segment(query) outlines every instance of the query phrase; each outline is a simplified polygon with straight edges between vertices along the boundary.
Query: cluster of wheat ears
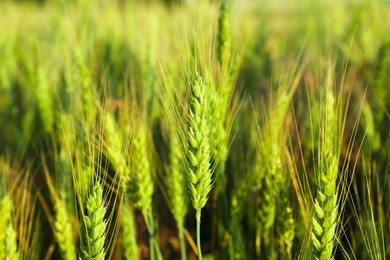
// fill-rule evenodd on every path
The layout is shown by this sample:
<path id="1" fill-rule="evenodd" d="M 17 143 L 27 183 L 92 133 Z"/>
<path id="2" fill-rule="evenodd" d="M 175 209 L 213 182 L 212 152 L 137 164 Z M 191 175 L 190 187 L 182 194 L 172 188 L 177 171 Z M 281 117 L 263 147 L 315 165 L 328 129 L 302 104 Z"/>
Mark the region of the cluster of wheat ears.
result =
<path id="1" fill-rule="evenodd" d="M 0 259 L 319 259 L 385 259 L 390 257 L 390 169 L 390 30 L 385 25 L 389 21 L 390 5 L 372 0 L 329 2 L 323 1 L 304 1 L 298 4 L 224 0 L 216 1 L 75 1 L 39 1 L 35 4 L 9 0 L 0 4 Z"/>

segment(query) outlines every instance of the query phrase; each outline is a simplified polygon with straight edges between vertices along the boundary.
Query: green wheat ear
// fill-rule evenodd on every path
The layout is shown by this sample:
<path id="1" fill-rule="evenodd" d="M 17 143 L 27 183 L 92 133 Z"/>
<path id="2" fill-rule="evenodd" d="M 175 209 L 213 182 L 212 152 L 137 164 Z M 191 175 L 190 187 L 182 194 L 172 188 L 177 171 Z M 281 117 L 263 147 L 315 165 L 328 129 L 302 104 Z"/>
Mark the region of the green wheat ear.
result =
<path id="1" fill-rule="evenodd" d="M 292 259 L 291 252 L 295 235 L 295 223 L 293 217 L 293 210 L 290 204 L 289 197 L 288 192 L 289 194 L 289 188 L 288 190 L 289 185 L 283 184 L 280 191 L 278 204 L 277 215 L 277 224 L 278 242 L 280 250 L 280 256 L 284 259 Z"/>
<path id="2" fill-rule="evenodd" d="M 105 143 L 106 155 L 111 163 L 115 169 L 120 179 L 120 184 L 124 189 L 130 178 L 130 173 L 129 168 L 127 164 L 127 161 L 124 155 L 124 151 L 123 138 L 120 131 L 114 118 L 111 114 L 107 112 L 104 116 L 104 125 Z"/>
<path id="3" fill-rule="evenodd" d="M 19 260 L 19 254 L 17 246 L 17 235 L 12 223 L 12 214 L 13 204 L 11 199 L 9 195 L 6 195 L 0 203 L 0 211 L 2 219 L 0 226 L 0 255 L 1 259 Z"/>
<path id="4" fill-rule="evenodd" d="M 124 255 L 126 259 L 139 259 L 138 254 L 138 249 L 136 237 L 136 230 L 134 210 L 132 206 L 130 206 L 126 197 L 125 198 L 122 205 L 122 213 L 123 243 Z"/>
<path id="5" fill-rule="evenodd" d="M 154 188 L 151 170 L 150 162 L 148 156 L 148 149 L 147 130 L 143 127 L 139 127 L 132 135 L 132 139 L 131 170 L 132 180 L 129 187 L 131 198 L 135 205 L 137 209 L 141 211 L 146 219 L 152 212 L 152 197 L 154 192 Z"/>
<path id="6" fill-rule="evenodd" d="M 82 259 L 89 260 L 104 260 L 106 252 L 104 246 L 106 238 L 106 228 L 107 224 L 105 220 L 106 208 L 104 205 L 103 194 L 103 189 L 100 183 L 96 183 L 89 194 L 86 203 L 86 212 L 84 216 L 85 228 L 85 232 L 83 236 L 82 253 Z"/>
<path id="7" fill-rule="evenodd" d="M 207 116 L 206 87 L 205 83 L 199 74 L 197 75 L 195 81 L 192 85 L 189 100 L 190 110 L 188 120 L 189 125 L 187 135 L 188 147 L 186 157 L 187 155 L 187 173 L 191 194 L 191 198 L 193 206 L 197 212 L 196 217 L 197 221 L 200 222 L 200 211 L 205 205 L 208 199 L 208 195 L 212 187 L 212 172 L 210 168 L 210 161 L 211 157 L 208 137 Z"/>
<path id="8" fill-rule="evenodd" d="M 166 177 L 166 181 L 170 203 L 170 208 L 173 215 L 176 221 L 177 225 L 180 242 L 181 250 L 181 254 L 182 260 L 186 259 L 186 254 L 184 234 L 185 216 L 187 212 L 188 201 L 186 191 L 186 184 L 185 173 L 183 170 L 183 162 L 184 156 L 179 134 L 175 131 L 171 129 L 170 138 L 170 164 L 167 173 Z"/>
<path id="9" fill-rule="evenodd" d="M 59 198 L 57 198 L 54 203 L 55 212 L 54 233 L 55 237 L 57 241 L 61 251 L 64 259 L 69 260 L 76 259 L 76 253 L 74 241 L 72 231 L 71 221 L 64 202 Z"/>
<path id="10" fill-rule="evenodd" d="M 322 145 L 320 149 L 319 181 L 317 189 L 317 196 L 314 203 L 314 215 L 312 219 L 313 223 L 312 229 L 311 240 L 315 259 L 326 260 L 333 259 L 333 250 L 336 237 L 336 233 L 338 212 L 338 204 L 337 183 L 339 159 L 337 148 L 337 115 L 335 107 L 335 100 L 330 83 L 325 88 L 325 101 L 323 115 L 323 128 L 321 141 Z"/>
<path id="11" fill-rule="evenodd" d="M 150 238 L 150 258 L 153 259 L 157 256 L 157 260 L 162 258 L 156 235 L 156 228 L 154 222 L 152 199 L 154 191 L 154 186 L 152 172 L 152 168 L 150 164 L 149 157 L 148 133 L 145 126 L 140 126 L 137 130 L 132 133 L 132 137 L 131 174 L 131 180 L 129 184 L 129 195 L 136 208 L 140 210 L 145 220 Z"/>
<path id="12" fill-rule="evenodd" d="M 230 8 L 229 4 L 230 4 L 228 0 L 222 0 L 220 7 L 218 21 L 218 46 L 217 50 L 218 54 L 218 60 L 220 63 L 222 65 L 227 63 L 230 57 L 230 38 L 229 17 Z"/>
<path id="13" fill-rule="evenodd" d="M 185 183 L 186 182 L 184 174 L 182 171 L 182 161 L 184 158 L 181 145 L 178 134 L 173 130 L 170 136 L 170 164 L 167 175 L 167 182 L 168 192 L 171 203 L 171 207 L 172 213 L 179 227 L 182 227 L 184 224 L 184 219 L 187 212 L 187 199 Z"/>
<path id="14" fill-rule="evenodd" d="M 192 205 L 196 211 L 197 229 L 197 239 L 198 255 L 199 259 L 202 259 L 200 240 L 201 209 L 205 206 L 208 199 L 208 195 L 212 188 L 213 180 L 212 172 L 210 168 L 210 163 L 211 157 L 210 146 L 208 137 L 209 133 L 208 118 L 208 103 L 206 99 L 207 87 L 201 76 L 197 74 L 194 82 L 191 86 L 191 91 L 189 97 L 189 110 L 188 121 L 187 140 L 188 144 L 186 152 L 187 168 L 187 174 L 188 184 L 191 194 Z"/>

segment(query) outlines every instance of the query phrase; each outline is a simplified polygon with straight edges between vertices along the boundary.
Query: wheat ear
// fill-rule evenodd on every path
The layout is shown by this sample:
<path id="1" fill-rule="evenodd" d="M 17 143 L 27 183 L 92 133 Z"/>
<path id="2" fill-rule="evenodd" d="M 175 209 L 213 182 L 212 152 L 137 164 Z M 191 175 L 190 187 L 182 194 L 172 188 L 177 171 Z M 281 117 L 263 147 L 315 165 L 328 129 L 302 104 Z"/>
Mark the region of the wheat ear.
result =
<path id="1" fill-rule="evenodd" d="M 103 194 L 103 189 L 100 183 L 96 183 L 93 187 L 87 199 L 86 204 L 86 212 L 84 216 L 85 228 L 85 232 L 83 236 L 82 255 L 82 259 L 89 260 L 104 260 L 106 252 L 104 246 L 106 238 L 106 228 L 107 224 L 105 220 L 106 208 L 104 205 Z"/>
<path id="2" fill-rule="evenodd" d="M 129 187 L 131 198 L 135 204 L 136 208 L 141 211 L 146 223 L 150 239 L 150 258 L 153 259 L 156 257 L 160 260 L 162 258 L 157 239 L 154 225 L 154 221 L 152 203 L 152 198 L 154 191 L 154 186 L 153 182 L 150 162 L 148 156 L 148 148 L 147 131 L 145 127 L 141 126 L 132 135 L 132 158 L 131 167 L 132 171 L 131 174 L 132 178 Z"/>
<path id="3" fill-rule="evenodd" d="M 69 260 L 76 259 L 76 254 L 75 245 L 72 232 L 72 227 L 69 215 L 68 215 L 66 207 L 63 201 L 59 198 L 57 198 L 54 203 L 55 212 L 54 233 L 56 239 L 61 251 L 62 255 L 64 259 Z"/>
<path id="4" fill-rule="evenodd" d="M 176 221 L 179 232 L 181 251 L 182 260 L 186 259 L 186 252 L 184 236 L 184 226 L 185 216 L 187 212 L 187 201 L 186 188 L 185 184 L 186 182 L 183 170 L 182 163 L 184 156 L 182 152 L 182 147 L 180 142 L 179 135 L 173 130 L 170 137 L 170 165 L 167 173 L 166 184 L 167 182 L 168 193 L 170 200 L 170 207 L 173 215 Z"/>
<path id="5" fill-rule="evenodd" d="M 333 259 L 333 251 L 337 225 L 338 206 L 337 183 L 338 169 L 339 159 L 337 155 L 337 118 L 335 106 L 335 101 L 331 86 L 330 84 L 326 86 L 325 93 L 325 105 L 323 113 L 324 118 L 323 123 L 322 140 L 322 146 L 320 149 L 319 181 L 317 184 L 317 195 L 314 204 L 314 212 L 311 237 L 313 252 L 315 259 L 326 260 Z"/>
<path id="6" fill-rule="evenodd" d="M 107 112 L 104 116 L 104 125 L 105 143 L 106 155 L 109 160 L 116 171 L 120 179 L 120 183 L 123 190 L 124 190 L 130 178 L 130 173 L 129 168 L 127 164 L 127 161 L 124 155 L 124 151 L 123 138 L 120 132 L 116 122 L 114 118 L 111 114 Z"/>
<path id="7" fill-rule="evenodd" d="M 229 16 L 229 5 L 228 0 L 223 0 L 221 3 L 219 12 L 218 23 L 218 46 L 217 50 L 218 54 L 218 61 L 220 62 L 221 66 L 225 64 L 227 64 L 229 58 L 230 50 L 230 39 Z"/>
<path id="8" fill-rule="evenodd" d="M 138 254 L 138 249 L 136 236 L 136 232 L 135 219 L 133 207 L 129 205 L 127 198 L 125 197 L 122 207 L 122 219 L 123 237 L 123 241 L 124 255 L 126 259 L 139 259 Z"/>
<path id="9" fill-rule="evenodd" d="M 200 75 L 196 75 L 196 78 L 194 82 L 191 86 L 191 91 L 189 97 L 189 105 L 188 128 L 187 137 L 188 145 L 186 153 L 188 182 L 191 195 L 192 205 L 196 211 L 197 229 L 197 236 L 198 256 L 200 260 L 202 258 L 200 243 L 200 232 L 201 210 L 205 205 L 208 199 L 208 195 L 212 188 L 212 172 L 210 168 L 210 158 L 211 160 L 208 136 L 207 113 L 206 90 L 207 86 Z"/>
<path id="10" fill-rule="evenodd" d="M 19 260 L 19 254 L 17 246 L 17 235 L 12 223 L 12 214 L 13 204 L 11 199 L 9 195 L 6 195 L 2 200 L 0 204 L 0 211 L 2 219 L 0 226 L 0 255 L 1 259 Z"/>

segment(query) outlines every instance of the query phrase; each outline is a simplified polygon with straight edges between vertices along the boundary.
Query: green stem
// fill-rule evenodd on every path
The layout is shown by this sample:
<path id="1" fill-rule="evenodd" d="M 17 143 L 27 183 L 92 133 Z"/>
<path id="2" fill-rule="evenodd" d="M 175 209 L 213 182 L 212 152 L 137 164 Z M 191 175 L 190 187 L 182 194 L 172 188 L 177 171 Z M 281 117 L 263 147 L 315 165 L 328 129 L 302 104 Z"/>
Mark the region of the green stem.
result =
<path id="1" fill-rule="evenodd" d="M 200 220 L 201 214 L 201 210 L 198 210 L 196 214 L 197 214 L 197 242 L 198 256 L 198 260 L 202 260 L 201 246 L 200 235 L 200 224 L 201 224 Z"/>
<path id="2" fill-rule="evenodd" d="M 143 214 L 145 219 L 147 228 L 149 235 L 149 246 L 150 256 L 150 260 L 155 260 L 155 256 L 154 241 L 154 222 L 153 217 L 151 217 L 152 214 L 148 212 Z"/>
<path id="3" fill-rule="evenodd" d="M 178 230 L 179 228 L 179 235 L 181 251 L 181 259 L 183 260 L 187 260 L 186 251 L 185 240 L 184 233 L 184 229 L 182 224 L 180 224 Z"/>
<path id="4" fill-rule="evenodd" d="M 155 256 L 154 243 L 154 239 L 150 234 L 149 239 L 149 244 L 150 254 L 150 258 L 151 260 L 155 260 Z"/>
<path id="5" fill-rule="evenodd" d="M 146 215 L 148 234 L 149 232 L 149 237 L 150 255 L 150 259 L 153 260 L 158 259 L 156 260 L 161 260 L 163 259 L 162 256 L 159 246 L 158 242 L 154 228 L 154 220 L 152 211 L 148 212 L 150 213 L 144 214 Z"/>

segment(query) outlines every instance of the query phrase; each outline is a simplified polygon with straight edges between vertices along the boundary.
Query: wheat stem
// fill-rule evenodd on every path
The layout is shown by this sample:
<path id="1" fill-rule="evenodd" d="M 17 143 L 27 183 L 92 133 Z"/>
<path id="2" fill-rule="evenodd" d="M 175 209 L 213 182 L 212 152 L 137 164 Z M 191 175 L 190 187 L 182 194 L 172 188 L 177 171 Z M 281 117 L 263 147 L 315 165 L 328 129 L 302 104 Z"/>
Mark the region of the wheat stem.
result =
<path id="1" fill-rule="evenodd" d="M 184 229 L 183 225 L 181 225 L 178 227 L 179 231 L 178 229 L 180 243 L 181 253 L 181 258 L 182 260 L 186 260 L 187 258 L 186 251 L 185 240 L 184 233 Z"/>
<path id="2" fill-rule="evenodd" d="M 150 256 L 151 259 L 163 260 L 162 255 L 160 250 L 157 235 L 159 234 L 156 234 L 154 224 L 154 219 L 152 211 L 151 210 L 148 214 L 147 212 L 145 219 L 146 219 L 146 223 L 149 235 Z"/>
<path id="3" fill-rule="evenodd" d="M 201 244 L 200 231 L 201 222 L 199 221 L 197 221 L 196 234 L 197 232 L 197 244 L 198 256 L 198 260 L 202 260 Z M 198 210 L 197 213 L 197 218 L 201 219 L 201 210 Z"/>

